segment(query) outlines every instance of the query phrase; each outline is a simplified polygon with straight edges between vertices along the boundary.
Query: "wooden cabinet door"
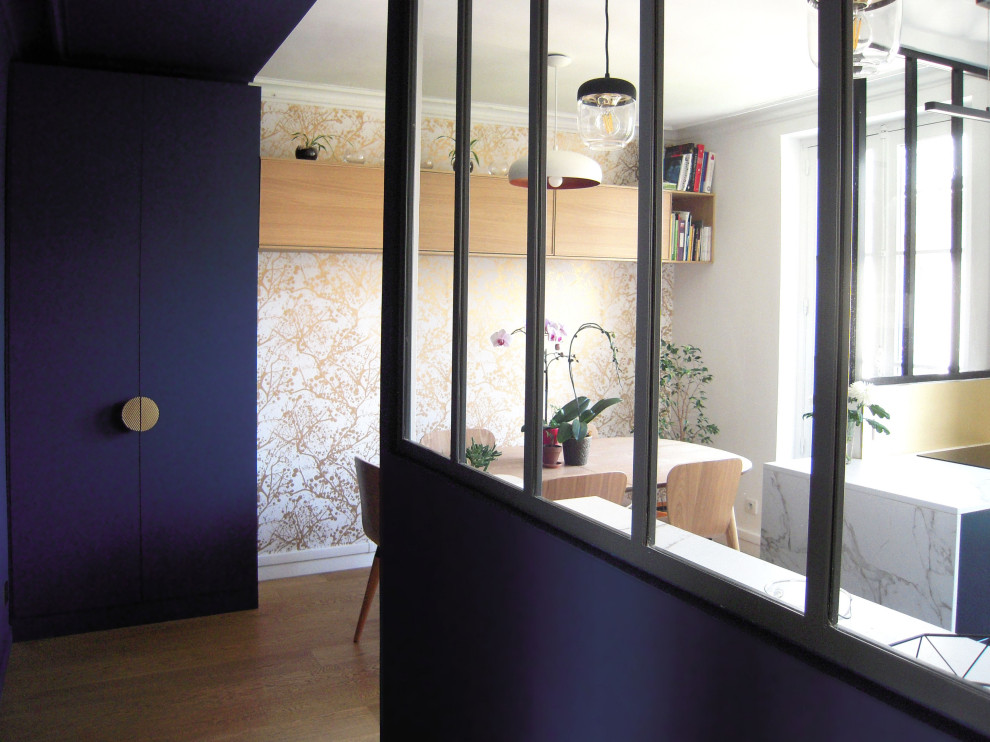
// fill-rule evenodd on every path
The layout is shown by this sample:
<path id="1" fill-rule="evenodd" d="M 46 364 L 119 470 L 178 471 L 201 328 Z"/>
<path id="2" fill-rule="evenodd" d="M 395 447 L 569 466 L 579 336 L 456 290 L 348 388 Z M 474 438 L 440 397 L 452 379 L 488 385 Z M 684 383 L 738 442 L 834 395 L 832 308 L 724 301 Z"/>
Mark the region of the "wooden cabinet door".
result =
<path id="1" fill-rule="evenodd" d="M 140 390 L 160 407 L 160 423 L 141 435 L 141 490 L 144 596 L 147 601 L 242 591 L 248 604 L 256 604 L 257 566 L 256 525 L 256 326 L 257 296 L 259 91 L 246 86 L 148 77 L 145 82 L 143 121 L 146 143 L 142 182 Z"/>
<path id="2" fill-rule="evenodd" d="M 138 391 L 138 253 L 141 138 L 135 125 L 140 78 L 79 70 L 16 65 L 12 70 L 9 105 L 7 204 L 8 224 L 8 443 L 13 625 L 16 637 L 31 636 L 32 617 L 96 610 L 140 600 L 140 543 L 138 485 L 138 437 L 120 424 L 119 406 Z"/>
<path id="3" fill-rule="evenodd" d="M 333 249 L 382 251 L 384 172 L 381 168 L 369 168 L 353 165 L 336 165 L 317 162 L 264 158 L 261 162 L 260 225 L 259 244 L 264 247 L 296 249 Z"/>
<path id="4" fill-rule="evenodd" d="M 506 178 L 479 176 L 470 177 L 470 215 L 469 228 L 470 252 L 478 254 L 525 255 L 527 244 L 527 189 L 510 185 Z M 422 252 L 453 252 L 454 206 L 454 173 L 421 171 L 419 247 Z"/>
<path id="5" fill-rule="evenodd" d="M 635 260 L 637 256 L 638 212 L 638 189 L 631 187 L 602 185 L 593 188 L 555 191 L 556 213 L 553 230 L 553 255 L 560 257 L 584 257 Z"/>

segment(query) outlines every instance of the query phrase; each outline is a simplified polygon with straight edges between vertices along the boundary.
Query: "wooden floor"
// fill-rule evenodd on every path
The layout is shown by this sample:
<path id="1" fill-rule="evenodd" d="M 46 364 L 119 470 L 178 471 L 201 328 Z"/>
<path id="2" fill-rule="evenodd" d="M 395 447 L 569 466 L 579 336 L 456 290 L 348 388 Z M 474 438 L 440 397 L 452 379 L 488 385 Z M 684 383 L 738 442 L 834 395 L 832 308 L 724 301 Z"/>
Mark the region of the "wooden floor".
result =
<path id="1" fill-rule="evenodd" d="M 359 570 L 261 582 L 259 610 L 14 644 L 0 704 L 0 741 L 56 740 L 73 742 L 118 741 L 256 740 L 263 742 L 379 740 L 379 623 L 377 597 L 358 646 L 351 641 L 369 571 Z"/>

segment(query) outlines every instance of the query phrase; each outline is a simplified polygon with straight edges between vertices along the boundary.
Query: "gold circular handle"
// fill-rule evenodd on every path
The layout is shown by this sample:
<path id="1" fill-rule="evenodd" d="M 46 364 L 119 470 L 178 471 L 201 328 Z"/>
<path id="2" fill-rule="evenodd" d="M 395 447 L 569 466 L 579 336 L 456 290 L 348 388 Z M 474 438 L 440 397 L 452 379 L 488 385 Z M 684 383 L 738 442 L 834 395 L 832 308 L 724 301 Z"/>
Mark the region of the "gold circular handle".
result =
<path id="1" fill-rule="evenodd" d="M 153 400 L 147 397 L 134 397 L 124 404 L 121 416 L 124 424 L 130 431 L 143 432 L 150 430 L 159 420 L 159 408 Z"/>

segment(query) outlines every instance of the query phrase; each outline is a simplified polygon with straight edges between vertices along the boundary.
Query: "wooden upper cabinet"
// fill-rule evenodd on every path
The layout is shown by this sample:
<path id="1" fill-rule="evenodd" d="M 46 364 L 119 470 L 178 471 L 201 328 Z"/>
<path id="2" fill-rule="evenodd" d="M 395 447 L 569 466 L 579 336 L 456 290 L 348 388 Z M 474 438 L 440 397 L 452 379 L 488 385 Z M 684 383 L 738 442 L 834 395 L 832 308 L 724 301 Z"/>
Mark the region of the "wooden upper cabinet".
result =
<path id="1" fill-rule="evenodd" d="M 501 255 L 525 255 L 527 244 L 527 189 L 513 186 L 504 178 L 478 175 L 470 177 L 470 216 L 469 229 L 470 249 L 471 253 Z M 420 250 L 426 252 L 453 252 L 454 177 L 452 173 L 422 171 L 421 176 L 420 211 Z"/>
<path id="2" fill-rule="evenodd" d="M 382 251 L 384 171 L 379 168 L 331 164 L 291 159 L 274 159 L 262 158 L 261 163 L 261 183 L 259 241 L 261 246 L 288 249 L 332 249 Z"/>
<path id="3" fill-rule="evenodd" d="M 575 257 L 635 260 L 637 256 L 638 210 L 638 189 L 633 187 L 601 185 L 593 188 L 555 191 L 556 217 L 553 223 L 553 255 L 560 257 Z"/>
<path id="4" fill-rule="evenodd" d="M 285 159 L 261 159 L 260 244 L 262 248 L 295 250 L 380 251 L 382 247 L 384 170 L 376 168 Z M 556 257 L 635 260 L 637 256 L 638 200 L 636 187 L 603 185 L 593 188 L 547 192 L 547 255 Z M 477 175 L 470 177 L 470 249 L 472 254 L 520 256 L 526 255 L 528 189 L 511 186 L 505 178 Z M 420 171 L 420 251 L 428 253 L 451 253 L 453 249 L 454 173 L 442 171 Z M 670 201 L 666 198 L 664 220 L 669 216 Z M 714 213 L 705 213 L 710 222 Z"/>

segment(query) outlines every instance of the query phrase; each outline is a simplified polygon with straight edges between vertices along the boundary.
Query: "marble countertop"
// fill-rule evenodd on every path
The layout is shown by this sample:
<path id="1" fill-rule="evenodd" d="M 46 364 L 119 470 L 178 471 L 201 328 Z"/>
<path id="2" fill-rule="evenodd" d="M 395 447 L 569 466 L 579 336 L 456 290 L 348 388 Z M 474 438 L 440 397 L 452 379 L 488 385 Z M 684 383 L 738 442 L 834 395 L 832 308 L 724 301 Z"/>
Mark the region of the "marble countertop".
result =
<path id="1" fill-rule="evenodd" d="M 869 491 L 876 496 L 958 515 L 990 509 L 990 469 L 932 459 L 912 454 L 905 454 L 871 459 L 854 459 L 846 466 L 846 485 Z M 810 476 L 811 459 L 804 459 L 770 462 L 764 466 Z"/>

